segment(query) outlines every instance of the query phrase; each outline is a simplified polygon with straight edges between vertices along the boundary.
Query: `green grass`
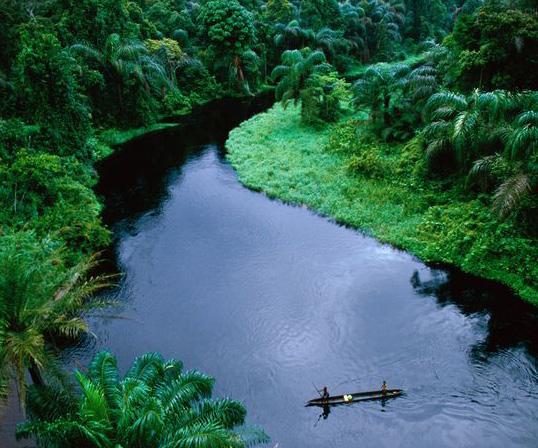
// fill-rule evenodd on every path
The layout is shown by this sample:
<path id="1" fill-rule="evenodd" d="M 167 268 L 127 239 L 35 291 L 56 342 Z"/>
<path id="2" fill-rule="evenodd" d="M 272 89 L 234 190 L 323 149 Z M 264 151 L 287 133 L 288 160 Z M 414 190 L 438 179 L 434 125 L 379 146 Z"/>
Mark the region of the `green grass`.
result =
<path id="1" fill-rule="evenodd" d="M 416 155 L 405 146 L 373 145 L 353 153 L 347 147 L 349 142 L 357 140 L 354 136 L 357 123 L 345 123 L 319 130 L 301 125 L 299 108 L 290 106 L 285 111 L 278 103 L 270 111 L 255 116 L 231 132 L 227 145 L 229 159 L 238 173 L 240 181 L 251 189 L 265 192 L 270 196 L 294 204 L 307 206 L 344 224 L 360 229 L 367 234 L 411 252 L 427 262 L 441 262 L 455 265 L 467 272 L 507 284 L 526 300 L 538 305 L 538 278 L 537 241 L 523 237 L 510 222 L 499 223 L 490 210 L 487 198 L 466 197 L 461 188 L 448 189 L 441 184 L 422 181 L 420 177 L 413 175 L 409 167 L 416 163 Z"/>
<path id="2" fill-rule="evenodd" d="M 105 130 L 99 134 L 99 140 L 103 143 L 110 146 L 117 146 L 122 145 L 133 139 L 149 133 L 165 129 L 179 126 L 179 123 L 156 123 L 148 126 L 123 130 L 116 129 L 114 128 Z"/>

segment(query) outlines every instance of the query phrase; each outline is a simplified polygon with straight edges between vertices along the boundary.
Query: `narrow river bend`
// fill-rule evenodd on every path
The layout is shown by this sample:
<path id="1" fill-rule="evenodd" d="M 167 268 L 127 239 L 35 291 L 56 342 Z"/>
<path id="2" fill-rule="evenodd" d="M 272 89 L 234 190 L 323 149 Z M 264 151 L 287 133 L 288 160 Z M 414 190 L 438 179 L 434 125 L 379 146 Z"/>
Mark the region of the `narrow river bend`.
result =
<path id="1" fill-rule="evenodd" d="M 114 230 L 117 263 L 124 276 L 117 292 L 122 319 L 103 318 L 92 322 L 97 341 L 74 351 L 85 359 L 97 349 L 108 348 L 117 354 L 123 368 L 137 355 L 151 350 L 182 360 L 187 368 L 197 368 L 216 377 L 216 395 L 236 398 L 247 404 L 249 422 L 263 427 L 281 448 L 376 447 L 538 447 L 537 312 L 511 296 L 504 288 L 457 273 L 428 267 L 413 257 L 300 208 L 285 205 L 243 187 L 225 158 L 223 145 L 229 130 L 264 105 L 222 101 L 200 111 L 184 127 L 136 140 L 102 165 L 100 190 L 106 199 L 105 217 Z M 406 396 L 384 403 L 374 402 L 335 408 L 326 420 L 320 419 L 318 409 L 304 408 L 304 401 L 317 395 L 313 387 L 327 385 L 333 393 L 378 389 L 383 381 L 406 390 Z"/>

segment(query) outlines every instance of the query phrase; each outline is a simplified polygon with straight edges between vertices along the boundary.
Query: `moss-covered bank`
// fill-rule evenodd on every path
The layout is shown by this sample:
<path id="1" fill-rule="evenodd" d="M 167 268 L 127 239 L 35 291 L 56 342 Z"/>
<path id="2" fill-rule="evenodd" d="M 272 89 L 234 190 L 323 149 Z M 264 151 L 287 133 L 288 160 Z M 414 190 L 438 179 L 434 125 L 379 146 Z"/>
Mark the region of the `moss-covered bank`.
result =
<path id="1" fill-rule="evenodd" d="M 538 273 L 537 240 L 520 235 L 510 222 L 499 222 L 492 213 L 486 199 L 467 195 L 459 188 L 446 189 L 442 184 L 422 181 L 408 169 L 416 162 L 414 151 L 402 145 L 386 147 L 380 145 L 367 148 L 358 155 L 341 148 L 343 142 L 349 142 L 356 127 L 355 123 L 343 123 L 320 130 L 315 130 L 300 123 L 300 110 L 291 106 L 285 111 L 278 103 L 270 111 L 258 115 L 245 122 L 231 133 L 227 143 L 228 157 L 238 174 L 240 181 L 248 187 L 284 201 L 309 207 L 344 224 L 360 229 L 367 234 L 411 252 L 427 262 L 440 262 L 455 265 L 467 272 L 507 284 L 526 300 L 538 306 Z"/>

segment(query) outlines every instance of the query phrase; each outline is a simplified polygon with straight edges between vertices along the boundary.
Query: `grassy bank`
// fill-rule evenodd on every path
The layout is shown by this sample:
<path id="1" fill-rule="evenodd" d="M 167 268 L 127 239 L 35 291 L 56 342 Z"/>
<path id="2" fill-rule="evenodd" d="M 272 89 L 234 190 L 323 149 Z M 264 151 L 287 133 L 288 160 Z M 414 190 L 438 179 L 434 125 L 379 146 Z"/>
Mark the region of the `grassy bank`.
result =
<path id="1" fill-rule="evenodd" d="M 173 114 L 160 117 L 159 121 L 150 125 L 127 129 L 109 128 L 97 132 L 97 146 L 98 152 L 97 159 L 102 159 L 108 157 L 114 152 L 113 148 L 121 146 L 133 140 L 146 135 L 164 130 L 181 126 L 185 119 L 194 114 L 198 109 L 202 109 L 212 102 L 224 99 L 226 96 L 216 96 L 216 97 L 197 102 L 190 108 L 178 111 Z M 274 86 L 262 85 L 258 90 L 255 96 L 262 97 L 269 94 L 273 95 Z M 242 94 L 227 96 L 230 98 L 241 100 L 250 98 Z"/>
<path id="2" fill-rule="evenodd" d="M 162 123 L 158 122 L 148 126 L 124 130 L 116 129 L 108 129 L 99 134 L 99 140 L 105 144 L 112 146 L 120 146 L 131 140 L 150 133 L 170 128 L 179 126 L 179 123 Z"/>
<path id="3" fill-rule="evenodd" d="M 266 113 L 260 114 L 247 121 L 231 133 L 227 144 L 229 159 L 237 171 L 241 182 L 252 189 L 266 192 L 270 196 L 295 204 L 307 206 L 342 223 L 360 229 L 367 234 L 411 252 L 427 262 L 439 262 L 453 264 L 468 272 L 507 284 L 526 300 L 538 305 L 538 278 L 537 241 L 521 235 L 511 222 L 499 222 L 492 212 L 485 198 L 468 195 L 461 186 L 449 188 L 442 182 L 424 181 L 409 170 L 418 155 L 411 146 L 373 144 L 358 151 L 349 151 L 348 143 L 355 140 L 357 124 L 348 119 L 337 125 L 320 130 L 315 130 L 300 124 L 300 110 L 290 106 L 285 112 L 278 103 Z"/>

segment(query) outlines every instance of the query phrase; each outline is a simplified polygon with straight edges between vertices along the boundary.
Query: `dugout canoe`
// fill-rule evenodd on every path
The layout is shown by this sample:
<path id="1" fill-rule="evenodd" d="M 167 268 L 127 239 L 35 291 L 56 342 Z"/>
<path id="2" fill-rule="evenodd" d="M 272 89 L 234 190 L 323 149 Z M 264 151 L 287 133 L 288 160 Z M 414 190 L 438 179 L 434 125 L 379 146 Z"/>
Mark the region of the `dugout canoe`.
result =
<path id="1" fill-rule="evenodd" d="M 308 401 L 305 406 L 323 406 L 356 403 L 356 402 L 394 398 L 402 395 L 403 391 L 399 389 L 388 389 L 384 394 L 381 390 L 377 391 L 363 392 L 351 394 L 346 394 L 347 396 L 351 395 L 351 400 L 346 400 L 344 395 L 331 396 L 325 399 L 321 398 L 316 398 Z"/>

